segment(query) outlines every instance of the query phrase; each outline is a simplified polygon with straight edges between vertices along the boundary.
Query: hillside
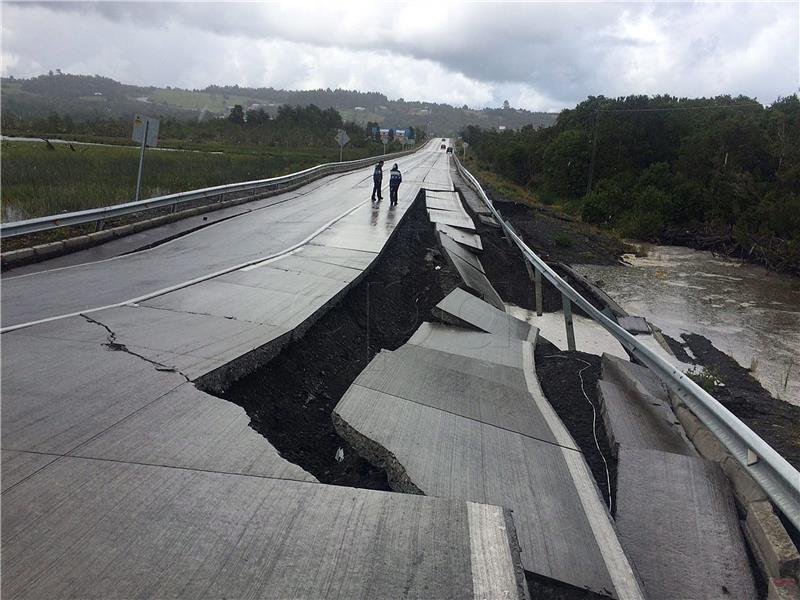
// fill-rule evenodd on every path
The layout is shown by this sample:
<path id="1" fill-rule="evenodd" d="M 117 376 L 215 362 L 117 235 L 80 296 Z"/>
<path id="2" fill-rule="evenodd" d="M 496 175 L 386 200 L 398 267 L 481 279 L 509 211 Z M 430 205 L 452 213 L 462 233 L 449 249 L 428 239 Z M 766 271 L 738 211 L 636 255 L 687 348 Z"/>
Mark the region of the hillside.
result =
<path id="1" fill-rule="evenodd" d="M 390 100 L 382 93 L 324 89 L 301 91 L 291 91 L 269 88 L 242 88 L 238 86 L 210 86 L 201 90 L 134 86 L 121 83 L 109 78 L 55 73 L 27 79 L 3 78 L 0 82 L 0 99 L 5 123 L 7 117 L 46 117 L 53 111 L 79 121 L 103 118 L 126 118 L 138 112 L 154 116 L 168 116 L 181 119 L 210 119 L 227 115 L 233 105 L 240 104 L 246 108 L 255 104 L 274 115 L 280 105 L 303 105 L 314 104 L 321 108 L 336 108 L 344 120 L 364 124 L 374 122 L 387 127 L 400 127 L 410 124 L 428 129 L 438 135 L 452 135 L 469 125 L 491 128 L 505 127 L 513 130 L 529 124 L 537 128 L 553 125 L 557 115 L 510 108 L 498 109 L 474 109 L 420 101 Z"/>

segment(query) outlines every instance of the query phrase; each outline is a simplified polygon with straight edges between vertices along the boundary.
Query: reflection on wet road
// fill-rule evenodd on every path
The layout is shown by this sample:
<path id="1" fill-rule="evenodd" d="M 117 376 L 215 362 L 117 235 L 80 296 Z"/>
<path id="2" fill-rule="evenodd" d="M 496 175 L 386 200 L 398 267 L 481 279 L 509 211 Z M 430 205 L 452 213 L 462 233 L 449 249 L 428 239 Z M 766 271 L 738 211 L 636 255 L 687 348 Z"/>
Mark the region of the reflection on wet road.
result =
<path id="1" fill-rule="evenodd" d="M 733 357 L 744 367 L 755 366 L 754 375 L 772 395 L 800 406 L 800 279 L 771 272 L 759 267 L 715 256 L 709 252 L 702 252 L 680 247 L 654 246 L 645 257 L 624 256 L 631 266 L 575 265 L 576 269 L 593 281 L 602 280 L 603 288 L 630 313 L 646 317 L 667 334 L 679 339 L 681 333 L 697 333 L 706 337 L 718 348 Z"/>

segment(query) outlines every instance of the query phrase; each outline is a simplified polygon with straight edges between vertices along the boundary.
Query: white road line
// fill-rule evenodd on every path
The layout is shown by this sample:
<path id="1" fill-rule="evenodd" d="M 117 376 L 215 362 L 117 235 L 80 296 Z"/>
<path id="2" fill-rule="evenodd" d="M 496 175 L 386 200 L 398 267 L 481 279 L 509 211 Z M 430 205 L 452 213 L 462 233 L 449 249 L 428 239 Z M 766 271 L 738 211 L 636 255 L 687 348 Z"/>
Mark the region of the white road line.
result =
<path id="1" fill-rule="evenodd" d="M 342 219 L 346 217 L 360 207 L 370 201 L 365 199 L 323 225 L 301 241 L 277 253 L 242 263 L 149 293 L 144 295 L 119 302 L 94 308 L 90 308 L 46 318 L 0 328 L 0 334 L 40 324 L 123 306 L 142 302 L 231 272 L 255 265 L 264 264 L 268 261 L 273 261 L 288 255 L 300 248 Z M 135 253 L 98 261 L 103 262 L 138 255 Z M 53 270 L 60 270 L 84 265 L 74 265 Z M 34 275 L 39 273 L 32 273 L 18 277 Z M 173 242 L 168 242 L 152 249 L 160 247 Z M 420 156 L 420 162 L 428 157 Z M 194 232 L 198 233 L 208 228 Z M 42 271 L 41 273 L 46 273 L 51 271 Z M 187 236 L 175 239 L 183 239 Z"/>
<path id="2" fill-rule="evenodd" d="M 206 232 L 213 227 L 219 226 L 242 217 L 248 216 L 255 212 L 273 207 L 303 197 L 324 186 L 324 182 L 323 184 L 305 193 L 295 195 L 284 200 L 243 212 L 232 217 L 214 222 L 206 226 L 179 236 L 173 239 L 143 250 L 122 254 L 104 259 L 60 267 L 3 278 L 2 281 L 8 281 L 72 269 L 140 256 L 144 254 L 184 240 L 194 235 Z M 331 175 L 325 177 L 330 177 L 334 179 L 340 178 L 342 175 Z M 307 185 L 311 185 L 317 182 L 312 182 Z M 284 192 L 290 194 L 293 192 Z"/>
<path id="3" fill-rule="evenodd" d="M 71 269 L 139 256 L 146 253 L 186 239 L 194 235 L 205 232 L 212 228 L 223 224 L 238 218 L 249 216 L 254 212 L 267 209 L 300 198 L 307 196 L 335 180 L 351 175 L 357 174 L 365 168 L 338 174 L 329 175 L 302 186 L 301 190 L 309 186 L 316 186 L 311 189 L 277 202 L 252 209 L 208 225 L 152 247 L 111 257 L 104 259 L 38 271 L 2 278 L 2 281 L 10 281 Z M 417 168 L 428 157 L 413 155 L 408 159 L 419 158 L 417 162 L 408 168 L 409 170 Z M 370 173 L 351 188 L 353 189 L 372 178 Z M 291 194 L 296 190 L 283 193 Z M 388 190 L 388 182 L 384 188 Z"/>
<path id="4" fill-rule="evenodd" d="M 275 254 L 242 263 L 187 281 L 140 296 L 116 303 L 55 316 L 15 325 L 0 328 L 0 334 L 35 325 L 118 307 L 140 302 L 196 284 L 249 266 L 284 257 L 308 243 L 312 239 L 368 202 L 370 200 L 364 200 L 354 206 L 319 228 L 303 240 Z"/>
<path id="5" fill-rule="evenodd" d="M 535 372 L 533 344 L 524 341 L 523 346 L 523 369 L 528 389 L 556 439 L 559 445 L 573 481 L 580 501 L 597 543 L 619 600 L 644 600 L 644 595 L 634 569 L 624 552 L 605 505 L 602 500 L 582 453 L 566 448 L 565 446 L 577 447 L 572 437 L 544 395 Z"/>

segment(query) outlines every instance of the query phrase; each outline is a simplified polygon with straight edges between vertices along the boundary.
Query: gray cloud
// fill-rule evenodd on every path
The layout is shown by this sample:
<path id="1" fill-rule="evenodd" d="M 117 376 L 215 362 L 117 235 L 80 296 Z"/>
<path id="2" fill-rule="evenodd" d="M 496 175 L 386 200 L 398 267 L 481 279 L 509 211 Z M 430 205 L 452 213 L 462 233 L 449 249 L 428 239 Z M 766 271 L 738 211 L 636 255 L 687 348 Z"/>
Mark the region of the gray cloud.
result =
<path id="1" fill-rule="evenodd" d="M 694 96 L 743 93 L 767 101 L 797 91 L 800 44 L 797 3 L 659 4 L 633 3 L 496 4 L 420 3 L 382 5 L 375 3 L 333 4 L 127 3 L 101 3 L 4 4 L 2 51 L 4 73 L 27 75 L 58 67 L 73 73 L 85 69 L 132 83 L 200 87 L 213 83 L 284 87 L 349 87 L 383 91 L 393 97 L 418 98 L 474 105 L 499 105 L 504 98 L 527 108 L 551 110 L 571 105 L 590 94 L 669 93 Z"/>

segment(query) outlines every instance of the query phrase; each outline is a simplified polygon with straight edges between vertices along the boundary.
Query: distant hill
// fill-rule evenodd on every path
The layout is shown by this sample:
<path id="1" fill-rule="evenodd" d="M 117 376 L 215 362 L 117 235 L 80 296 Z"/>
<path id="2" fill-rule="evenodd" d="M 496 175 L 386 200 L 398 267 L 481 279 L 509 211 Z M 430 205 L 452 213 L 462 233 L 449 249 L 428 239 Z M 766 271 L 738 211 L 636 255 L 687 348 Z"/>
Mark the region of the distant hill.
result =
<path id="1" fill-rule="evenodd" d="M 362 125 L 372 122 L 388 127 L 422 126 L 438 135 L 453 135 L 469 125 L 491 128 L 517 129 L 529 124 L 536 128 L 551 126 L 558 115 L 512 108 L 494 109 L 474 109 L 420 101 L 389 100 L 384 94 L 337 89 L 294 91 L 269 88 L 245 88 L 237 86 L 210 86 L 202 90 L 191 90 L 127 85 L 105 77 L 55 73 L 26 79 L 4 78 L 0 81 L 0 99 L 4 114 L 43 118 L 54 111 L 78 121 L 102 118 L 123 118 L 139 112 L 153 116 L 172 117 L 180 119 L 210 119 L 227 115 L 233 105 L 240 104 L 245 108 L 257 105 L 273 115 L 282 104 L 303 105 L 314 104 L 321 108 L 336 108 L 345 121 L 353 121 Z"/>

